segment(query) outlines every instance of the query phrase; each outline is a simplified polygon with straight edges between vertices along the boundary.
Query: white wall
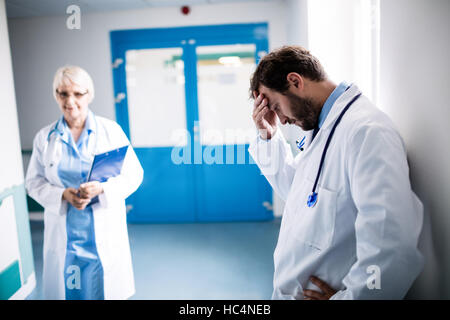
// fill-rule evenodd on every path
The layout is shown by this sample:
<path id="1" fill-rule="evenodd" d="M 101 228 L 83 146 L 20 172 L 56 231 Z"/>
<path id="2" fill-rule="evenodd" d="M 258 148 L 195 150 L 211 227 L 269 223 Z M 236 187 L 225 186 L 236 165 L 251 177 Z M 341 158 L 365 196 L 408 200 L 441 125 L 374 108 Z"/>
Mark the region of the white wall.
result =
<path id="1" fill-rule="evenodd" d="M 382 0 L 380 14 L 381 19 L 380 76 L 380 108 L 390 115 L 400 131 L 407 146 L 412 186 L 424 204 L 426 213 L 431 222 L 433 242 L 422 241 L 421 245 L 425 252 L 427 260 L 426 268 L 410 292 L 410 297 L 420 299 L 441 298 L 450 299 L 450 167 L 450 59 L 450 0 Z M 433 256 L 432 246 L 434 242 L 437 257 Z"/>
<path id="2" fill-rule="evenodd" d="M 309 49 L 310 45 L 308 34 L 308 0 L 289 0 L 286 7 L 287 13 L 287 41 L 286 45 L 298 45 L 303 47 Z M 295 154 L 299 152 L 295 144 L 295 141 L 304 135 L 304 131 L 299 127 L 290 125 L 282 126 L 285 137 L 291 145 L 294 153 Z"/>
<path id="3" fill-rule="evenodd" d="M 6 14 L 4 6 L 4 0 L 0 1 L 0 89 L 0 145 L 1 149 L 0 154 L 0 192 L 14 185 L 18 185 L 22 184 L 24 180 L 20 144 L 19 130 L 16 106 L 16 100 L 15 96 L 13 74 L 10 49 L 6 19 Z"/>
<path id="4" fill-rule="evenodd" d="M 295 45 L 299 45 L 308 48 L 308 6 L 307 4 L 308 0 L 288 0 L 286 7 L 287 12 L 286 16 L 287 32 L 287 44 Z"/>
<path id="5" fill-rule="evenodd" d="M 286 42 L 281 45 L 299 45 L 306 48 L 309 48 L 308 37 L 308 17 L 307 4 L 308 0 L 287 0 L 285 9 L 286 11 L 286 29 L 287 27 Z M 299 151 L 296 146 L 295 141 L 304 135 L 304 131 L 298 126 L 286 125 L 278 124 L 287 141 L 291 146 L 292 151 L 295 156 Z M 274 216 L 281 217 L 284 210 L 285 203 L 274 191 L 273 198 Z"/>
<path id="6" fill-rule="evenodd" d="M 67 30 L 66 25 L 66 15 L 61 16 L 15 19 L 9 19 L 9 24 L 21 135 L 24 149 L 31 149 L 33 136 L 42 127 L 57 119 L 59 111 L 52 95 L 52 77 L 58 67 L 67 63 L 80 65 L 87 70 L 93 78 L 96 90 L 96 97 L 91 106 L 95 113 L 115 120 L 109 34 L 111 30 L 219 24 L 236 23 L 269 22 L 269 49 L 280 46 L 286 42 L 285 5 L 284 1 L 260 2 L 250 2 L 191 6 L 191 14 L 187 16 L 181 15 L 179 7 L 157 8 L 89 14 L 81 14 L 81 30 Z"/>
<path id="7" fill-rule="evenodd" d="M 377 104 L 376 88 L 377 78 L 377 68 L 376 61 L 378 38 L 376 37 L 378 30 L 378 0 L 308 0 L 308 28 L 309 50 L 321 61 L 330 79 L 337 83 L 344 81 L 356 84 L 370 100 Z"/>
<path id="8" fill-rule="evenodd" d="M 0 0 L 0 102 L 0 194 L 4 194 L 0 199 L 0 274 L 6 270 L 16 261 L 19 263 L 19 267 L 22 271 L 22 263 L 21 258 L 18 232 L 20 225 L 20 219 L 16 220 L 17 214 L 15 210 L 14 193 L 4 196 L 10 190 L 23 185 L 24 181 L 18 123 L 10 49 L 6 19 L 5 0 Z M 13 297 L 23 298 L 35 287 L 34 272 L 31 279 L 23 279 L 23 272 L 21 272 L 21 284 L 23 285 L 28 281 L 28 285 L 17 291 Z M 0 288 L 4 296 L 5 292 L 14 293 L 16 287 L 12 288 Z M 6 295 L 1 298 L 11 298 Z"/>

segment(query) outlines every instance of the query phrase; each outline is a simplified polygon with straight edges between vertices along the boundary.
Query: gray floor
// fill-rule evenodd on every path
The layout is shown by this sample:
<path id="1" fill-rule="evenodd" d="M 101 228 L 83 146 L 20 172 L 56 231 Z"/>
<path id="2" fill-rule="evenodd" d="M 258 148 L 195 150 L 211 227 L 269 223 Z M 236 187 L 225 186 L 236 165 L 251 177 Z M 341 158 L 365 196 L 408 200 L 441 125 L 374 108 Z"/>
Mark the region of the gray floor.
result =
<path id="1" fill-rule="evenodd" d="M 131 224 L 128 227 L 135 277 L 136 293 L 131 299 L 262 299 L 270 299 L 272 291 L 273 267 L 273 254 L 280 226 L 280 219 L 266 222 L 206 223 L 192 224 Z M 31 227 L 37 286 L 28 299 L 42 299 L 42 257 L 43 223 L 32 221 Z"/>

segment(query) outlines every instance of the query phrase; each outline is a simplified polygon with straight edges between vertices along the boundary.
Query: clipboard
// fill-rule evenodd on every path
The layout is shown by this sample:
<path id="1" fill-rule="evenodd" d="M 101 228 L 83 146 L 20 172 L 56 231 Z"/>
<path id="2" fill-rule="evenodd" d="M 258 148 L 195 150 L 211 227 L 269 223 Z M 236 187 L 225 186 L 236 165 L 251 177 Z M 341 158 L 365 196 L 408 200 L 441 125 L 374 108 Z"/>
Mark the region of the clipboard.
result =
<path id="1" fill-rule="evenodd" d="M 110 178 L 115 176 L 120 175 L 124 160 L 129 146 L 128 145 L 115 149 L 99 154 L 95 155 L 89 172 L 88 177 L 86 182 L 94 181 L 105 182 Z M 95 196 L 88 205 L 89 206 L 99 202 L 98 196 Z"/>
<path id="2" fill-rule="evenodd" d="M 116 176 L 120 174 L 127 151 L 129 146 L 127 145 L 122 147 L 115 149 L 99 154 L 95 155 L 88 175 L 87 182 L 93 181 L 106 182 L 110 178 Z"/>

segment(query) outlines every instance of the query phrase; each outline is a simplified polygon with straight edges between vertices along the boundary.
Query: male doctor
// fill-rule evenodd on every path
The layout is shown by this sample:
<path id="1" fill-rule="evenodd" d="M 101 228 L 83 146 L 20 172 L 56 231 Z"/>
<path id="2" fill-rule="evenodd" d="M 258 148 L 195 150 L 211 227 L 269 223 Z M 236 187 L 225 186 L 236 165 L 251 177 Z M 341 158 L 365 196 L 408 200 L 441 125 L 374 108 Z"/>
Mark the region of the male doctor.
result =
<path id="1" fill-rule="evenodd" d="M 345 83 L 335 84 L 329 80 L 319 61 L 304 48 L 296 46 L 286 46 L 274 51 L 262 58 L 251 80 L 251 89 L 254 100 L 253 118 L 260 135 L 250 144 L 249 152 L 275 191 L 286 203 L 274 257 L 275 266 L 273 299 L 402 299 L 423 267 L 423 258 L 417 247 L 423 219 L 423 206 L 411 189 L 405 146 L 391 120 L 365 97 L 356 86 Z M 306 137 L 296 142 L 301 152 L 295 157 L 277 125 L 277 117 L 282 124 L 297 125 L 306 131 Z"/>

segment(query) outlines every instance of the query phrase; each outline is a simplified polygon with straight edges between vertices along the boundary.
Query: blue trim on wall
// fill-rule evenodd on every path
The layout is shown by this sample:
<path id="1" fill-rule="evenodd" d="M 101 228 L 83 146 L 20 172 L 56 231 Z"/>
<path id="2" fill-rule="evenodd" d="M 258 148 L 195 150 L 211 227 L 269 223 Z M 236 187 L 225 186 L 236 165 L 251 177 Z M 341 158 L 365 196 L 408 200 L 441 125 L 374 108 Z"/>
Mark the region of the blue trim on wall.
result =
<path id="1" fill-rule="evenodd" d="M 18 291 L 21 287 L 20 271 L 19 267 L 19 263 L 16 259 L 15 261 L 2 271 L 0 273 L 0 300 L 7 300 Z"/>
<path id="2" fill-rule="evenodd" d="M 17 229 L 20 253 L 20 258 L 23 276 L 23 284 L 25 284 L 28 278 L 34 271 L 34 261 L 33 256 L 31 234 L 28 210 L 27 206 L 25 186 L 23 184 L 15 188 L 14 197 L 14 201 L 16 216 Z"/>
<path id="3" fill-rule="evenodd" d="M 15 211 L 16 226 L 17 230 L 20 255 L 20 260 L 23 276 L 23 284 L 25 284 L 28 278 L 34 271 L 34 261 L 32 247 L 31 235 L 27 203 L 26 196 L 26 192 L 24 184 L 14 186 L 5 190 L 0 193 L 0 204 L 3 199 L 9 196 L 13 196 L 13 199 Z"/>

